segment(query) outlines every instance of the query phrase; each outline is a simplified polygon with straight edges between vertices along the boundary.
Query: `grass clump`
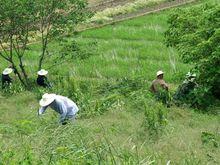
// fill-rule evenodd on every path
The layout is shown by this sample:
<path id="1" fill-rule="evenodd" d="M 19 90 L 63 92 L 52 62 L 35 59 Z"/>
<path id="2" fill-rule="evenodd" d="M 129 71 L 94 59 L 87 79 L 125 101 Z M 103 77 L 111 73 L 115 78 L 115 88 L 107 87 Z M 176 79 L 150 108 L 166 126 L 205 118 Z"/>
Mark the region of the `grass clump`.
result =
<path id="1" fill-rule="evenodd" d="M 151 136 L 155 138 L 159 138 L 161 135 L 166 129 L 167 124 L 168 126 L 168 118 L 167 113 L 168 115 L 168 109 L 165 108 L 163 104 L 155 103 L 157 102 L 153 102 L 149 104 L 151 105 L 146 105 L 144 114 L 145 116 L 143 124 L 144 127 L 149 134 Z"/>

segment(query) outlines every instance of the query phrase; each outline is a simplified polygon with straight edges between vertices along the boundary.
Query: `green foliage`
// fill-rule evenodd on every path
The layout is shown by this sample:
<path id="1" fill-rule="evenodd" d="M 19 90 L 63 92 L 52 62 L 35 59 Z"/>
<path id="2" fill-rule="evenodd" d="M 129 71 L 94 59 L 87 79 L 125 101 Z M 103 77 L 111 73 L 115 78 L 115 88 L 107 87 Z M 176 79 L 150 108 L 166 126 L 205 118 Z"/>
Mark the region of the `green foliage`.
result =
<path id="1" fill-rule="evenodd" d="M 148 131 L 149 131 L 149 135 L 150 135 L 157 138 L 161 135 L 161 133 L 165 132 L 166 127 L 168 123 L 167 117 L 168 111 L 164 106 L 165 105 L 161 104 L 155 102 L 151 102 L 150 105 L 146 104 L 145 105 L 145 111 L 144 116 L 145 116 L 143 124 L 144 128 Z"/>
<path id="2" fill-rule="evenodd" d="M 15 94 L 17 94 L 21 92 L 25 91 L 24 85 L 23 87 L 19 82 L 13 82 L 13 83 L 9 85 L 5 88 L 2 90 L 2 94 L 5 96 L 11 96 Z"/>
<path id="3" fill-rule="evenodd" d="M 63 38 L 59 40 L 59 45 L 57 49 L 50 49 L 50 54 L 45 61 L 45 63 L 48 63 L 47 67 L 46 67 L 48 70 L 53 69 L 53 71 L 57 69 L 66 63 L 74 63 L 77 61 L 82 61 L 87 59 L 91 57 L 92 56 L 97 55 L 98 47 L 98 45 L 96 41 L 92 41 L 85 43 L 81 43 L 73 39 L 65 38 Z M 61 75 L 63 74 L 61 73 L 60 73 Z"/>
<path id="4" fill-rule="evenodd" d="M 213 95 L 219 98 L 220 94 L 219 93 L 220 89 L 218 84 L 220 83 L 220 78 L 219 80 L 220 72 L 220 64 L 219 66 L 220 58 L 220 49 L 219 45 L 220 39 L 220 11 L 220 5 L 216 4 L 217 5 L 202 5 L 194 7 L 183 9 L 179 9 L 173 12 L 170 16 L 168 21 L 169 25 L 168 29 L 165 33 L 166 41 L 167 45 L 174 47 L 178 50 L 181 57 L 185 63 L 189 63 L 194 65 L 193 71 L 197 72 L 198 77 L 197 79 L 199 86 L 199 92 L 204 92 L 203 95 L 197 95 L 197 99 L 199 99 L 201 103 L 208 98 L 212 98 Z M 205 103 L 199 105 L 210 105 Z"/>
<path id="5" fill-rule="evenodd" d="M 201 137 L 202 143 L 205 145 L 211 145 L 216 148 L 218 148 L 220 144 L 220 135 L 217 133 L 214 134 L 209 132 L 202 132 Z"/>
<path id="6" fill-rule="evenodd" d="M 39 71 L 42 67 L 44 61 L 48 52 L 48 46 L 49 40 L 58 39 L 59 39 L 61 35 L 74 33 L 73 32 L 74 30 L 74 26 L 80 22 L 84 21 L 88 15 L 88 14 L 85 9 L 86 5 L 86 1 L 82 0 L 62 0 L 64 1 L 56 0 L 38 0 L 37 2 L 36 0 L 37 20 L 39 21 L 40 27 L 37 27 L 38 30 L 40 34 L 40 37 L 42 45 L 42 53 L 40 54 L 38 68 Z"/>
<path id="7" fill-rule="evenodd" d="M 25 54 L 27 49 L 27 45 L 29 41 L 28 38 L 30 35 L 30 31 L 34 30 L 33 29 L 33 26 L 36 20 L 35 19 L 36 12 L 35 9 L 35 5 L 36 5 L 33 1 L 29 0 L 21 0 L 23 1 L 17 0 L 2 0 L 0 3 L 0 56 L 3 60 L 7 61 L 16 72 L 16 74 L 23 85 L 27 87 L 28 85 L 28 78 L 23 61 L 23 58 Z"/>
<path id="8" fill-rule="evenodd" d="M 144 85 L 144 80 L 141 78 L 130 78 L 124 77 L 126 78 L 122 78 L 116 81 L 118 82 L 116 83 L 115 84 L 111 82 L 112 83 L 107 82 L 106 84 L 102 85 L 102 86 L 99 90 L 99 92 L 103 94 L 112 93 L 117 93 L 122 95 L 125 96 L 129 97 L 130 93 L 131 93 L 138 90 L 142 89 Z"/>
<path id="9" fill-rule="evenodd" d="M 162 34 L 166 28 L 167 11 L 158 14 L 154 14 L 123 22 L 116 25 L 84 32 L 78 35 L 77 41 L 90 42 L 97 41 L 99 46 L 98 55 L 81 60 L 69 61 L 58 67 L 52 67 L 49 71 L 48 78 L 53 85 L 52 89 L 35 88 L 34 91 L 24 91 L 9 97 L 5 97 L 0 94 L 0 164 L 98 164 L 164 164 L 168 163 L 173 164 L 219 164 L 219 153 L 217 149 L 213 151 L 213 147 L 208 145 L 204 147 L 201 142 L 201 130 L 208 130 L 212 133 L 219 129 L 219 116 L 195 113 L 192 109 L 184 109 L 173 106 L 166 116 L 167 109 L 162 105 L 147 103 L 153 99 L 148 90 L 150 82 L 154 79 L 156 70 L 161 67 L 166 71 L 165 78 L 173 89 L 178 81 L 173 75 L 177 72 L 184 73 L 188 71 L 189 65 L 182 64 L 174 55 L 171 60 L 176 60 L 176 72 L 170 64 L 170 54 L 175 52 L 163 46 L 163 39 Z M 76 101 L 80 107 L 79 116 L 73 125 L 58 126 L 56 114 L 50 109 L 41 117 L 37 116 L 38 102 L 44 92 L 53 92 L 67 96 Z M 163 115 L 169 121 L 169 125 L 165 124 L 165 129 L 159 129 L 159 138 L 156 143 L 147 137 L 142 125 L 145 109 L 153 109 L 155 106 L 166 112 L 160 112 L 156 107 L 156 124 Z M 37 44 L 31 46 L 26 63 L 29 73 L 33 74 L 33 83 L 35 79 L 35 67 L 41 47 Z M 59 52 L 59 43 L 52 42 L 49 48 Z M 206 150 L 208 150 L 214 160 L 208 159 Z M 45 68 L 52 65 L 50 61 L 45 63 Z M 162 134 L 161 130 L 167 130 L 168 134 Z M 4 68 L 5 62 L 0 67 Z M 147 123 L 145 127 L 148 130 Z"/>
<path id="10" fill-rule="evenodd" d="M 62 35 L 72 33 L 76 24 L 85 20 L 89 13 L 85 9 L 87 3 L 83 0 L 38 0 L 34 1 L 28 0 L 14 0 L 2 0 L 0 3 L 0 46 L 1 50 L 0 53 L 0 57 L 11 65 L 16 72 L 16 74 L 21 82 L 24 86 L 29 88 L 31 87 L 27 71 L 27 67 L 25 66 L 24 62 L 28 57 L 28 44 L 31 43 L 30 38 L 34 38 L 41 41 L 41 53 L 39 53 L 37 61 L 38 61 L 38 70 L 40 70 L 45 60 L 49 56 L 48 48 L 49 40 L 57 39 Z"/>

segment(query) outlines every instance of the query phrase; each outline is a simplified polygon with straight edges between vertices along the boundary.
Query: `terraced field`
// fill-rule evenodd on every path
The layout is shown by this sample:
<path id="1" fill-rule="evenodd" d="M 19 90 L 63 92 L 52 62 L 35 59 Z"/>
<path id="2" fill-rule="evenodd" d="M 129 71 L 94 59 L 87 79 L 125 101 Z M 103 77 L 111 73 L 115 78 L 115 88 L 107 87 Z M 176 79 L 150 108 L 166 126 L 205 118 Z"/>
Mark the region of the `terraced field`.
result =
<path id="1" fill-rule="evenodd" d="M 0 93 L 0 160 L 1 164 L 55 164 L 59 165 L 68 164 L 189 164 L 220 164 L 218 139 L 207 141 L 206 137 L 218 137 L 220 116 L 200 113 L 189 107 L 179 107 L 173 106 L 169 108 L 162 106 L 154 100 L 149 91 L 150 82 L 155 78 L 156 71 L 162 69 L 165 73 L 165 79 L 169 85 L 172 93 L 181 81 L 179 77 L 187 73 L 190 69 L 190 65 L 183 64 L 178 57 L 176 51 L 164 45 L 163 33 L 167 28 L 167 22 L 168 14 L 172 11 L 163 11 L 105 27 L 86 31 L 71 36 L 68 40 L 75 39 L 94 53 L 84 60 L 74 59 L 49 70 L 49 78 L 54 85 L 52 89 L 48 91 L 36 88 L 32 91 L 22 91 L 11 96 Z M 76 101 L 80 108 L 79 116 L 73 125 L 62 126 L 57 123 L 58 116 L 49 109 L 43 117 L 37 116 L 38 100 L 43 92 L 54 92 L 67 96 Z M 145 124 L 146 120 L 145 116 L 146 110 L 152 111 L 159 110 L 164 111 L 165 125 L 158 137 L 152 137 Z M 41 50 L 38 44 L 29 46 L 29 55 L 25 61 L 28 71 L 32 75 L 31 79 L 34 80 L 37 66 L 36 59 Z M 53 42 L 50 47 L 50 52 L 58 51 L 59 43 Z M 43 66 L 47 69 L 52 65 L 49 61 Z M 7 63 L 1 63 L 0 70 L 6 67 Z M 95 42 L 95 47 L 87 44 Z"/>

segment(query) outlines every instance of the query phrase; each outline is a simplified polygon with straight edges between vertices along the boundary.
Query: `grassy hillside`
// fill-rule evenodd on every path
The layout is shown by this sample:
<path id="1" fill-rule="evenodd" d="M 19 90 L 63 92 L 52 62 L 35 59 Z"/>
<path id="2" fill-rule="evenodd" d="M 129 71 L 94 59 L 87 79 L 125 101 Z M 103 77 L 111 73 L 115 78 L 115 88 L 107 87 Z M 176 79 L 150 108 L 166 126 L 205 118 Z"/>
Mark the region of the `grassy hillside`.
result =
<path id="1" fill-rule="evenodd" d="M 216 115 L 203 114 L 187 107 L 175 107 L 167 108 L 154 101 L 148 90 L 150 82 L 155 78 L 155 72 L 161 68 L 165 73 L 165 79 L 173 92 L 180 81 L 178 76 L 187 73 L 191 67 L 182 63 L 174 50 L 165 47 L 163 41 L 163 33 L 167 27 L 167 15 L 170 11 L 158 13 L 98 29 L 87 31 L 74 36 L 79 43 L 84 44 L 96 41 L 97 43 L 95 54 L 88 59 L 69 62 L 50 70 L 49 78 L 54 82 L 53 92 L 68 96 L 77 102 L 81 109 L 78 118 L 74 125 L 60 126 L 57 122 L 57 115 L 50 110 L 43 116 L 37 117 L 38 99 L 43 91 L 25 92 L 17 93 L 12 96 L 0 95 L 0 141 L 0 164 L 87 164 L 165 164 L 169 162 L 173 164 L 220 164 L 219 145 L 220 118 Z M 35 57 L 39 52 L 39 45 L 33 45 L 29 51 L 30 55 L 25 63 L 32 66 L 28 71 L 35 73 Z M 147 110 L 153 112 L 162 109 L 166 123 L 160 127 L 153 116 L 145 116 Z M 146 126 L 146 121 L 152 120 L 153 126 Z M 159 131 L 156 137 L 152 135 L 151 131 Z M 56 49 L 58 43 L 53 43 L 51 49 Z M 58 76 L 62 77 L 59 83 L 55 82 Z M 46 63 L 45 69 L 51 64 Z M 3 64 L 1 69 L 7 65 Z"/>

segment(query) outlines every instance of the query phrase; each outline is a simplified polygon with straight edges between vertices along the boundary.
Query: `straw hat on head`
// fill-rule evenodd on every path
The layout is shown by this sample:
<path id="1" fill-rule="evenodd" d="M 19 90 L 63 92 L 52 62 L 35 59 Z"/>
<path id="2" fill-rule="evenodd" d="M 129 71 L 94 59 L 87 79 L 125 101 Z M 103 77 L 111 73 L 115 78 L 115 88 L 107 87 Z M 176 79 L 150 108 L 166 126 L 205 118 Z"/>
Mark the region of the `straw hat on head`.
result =
<path id="1" fill-rule="evenodd" d="M 36 73 L 39 74 L 37 75 L 43 76 L 48 74 L 48 71 L 47 71 L 43 69 L 42 69 Z"/>
<path id="2" fill-rule="evenodd" d="M 156 75 L 158 76 L 164 74 L 164 72 L 160 70 L 161 71 L 158 71 Z"/>
<path id="3" fill-rule="evenodd" d="M 39 102 L 40 106 L 44 107 L 50 105 L 55 99 L 56 94 L 51 94 L 45 93 L 42 97 L 42 98 Z"/>
<path id="4" fill-rule="evenodd" d="M 8 75 L 8 74 L 12 73 L 13 69 L 11 68 L 5 68 L 3 72 L 1 73 L 4 75 Z"/>

